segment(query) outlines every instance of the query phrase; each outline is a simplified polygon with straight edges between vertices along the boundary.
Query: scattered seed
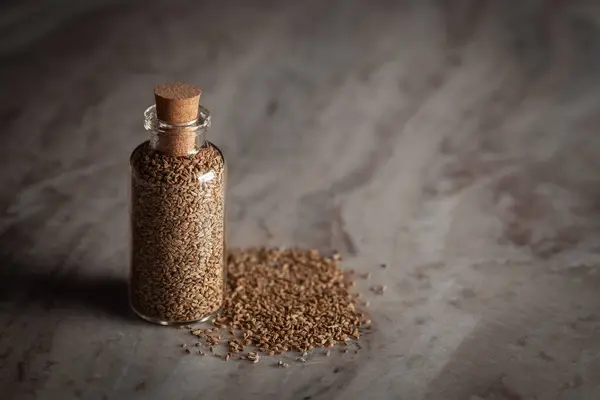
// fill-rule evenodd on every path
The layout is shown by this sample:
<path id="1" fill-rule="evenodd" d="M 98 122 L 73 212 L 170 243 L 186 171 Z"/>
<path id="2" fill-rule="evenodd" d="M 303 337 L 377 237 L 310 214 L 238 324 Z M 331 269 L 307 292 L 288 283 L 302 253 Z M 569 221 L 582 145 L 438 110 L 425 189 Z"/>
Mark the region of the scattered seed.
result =
<path id="1" fill-rule="evenodd" d="M 232 251 L 227 260 L 228 276 L 224 310 L 213 322 L 214 328 L 192 330 L 190 331 L 209 347 L 210 352 L 214 353 L 214 346 L 224 343 L 228 346 L 229 358 L 241 358 L 256 363 L 260 358 L 257 352 L 250 352 L 246 355 L 238 355 L 247 346 L 254 346 L 268 357 L 292 350 L 298 351 L 301 356 L 297 361 L 306 360 L 309 350 L 320 347 L 334 348 L 338 343 L 346 346 L 351 337 L 357 339 L 359 328 L 365 323 L 366 315 L 357 308 L 358 296 L 350 292 L 351 281 L 335 259 L 325 257 L 315 250 L 260 248 L 253 248 L 242 251 Z"/>
<path id="2" fill-rule="evenodd" d="M 373 292 L 378 295 L 382 295 L 385 291 L 386 290 L 386 286 L 384 285 L 375 285 L 377 286 L 373 286 L 369 289 Z"/>
<path id="3" fill-rule="evenodd" d="M 285 363 L 284 362 L 280 360 L 277 364 L 277 366 L 281 368 L 285 368 L 289 367 L 289 364 Z"/>
<path id="4" fill-rule="evenodd" d="M 331 353 L 330 349 L 329 351 L 328 349 L 325 353 L 325 356 L 329 357 Z"/>
<path id="5" fill-rule="evenodd" d="M 259 354 L 255 352 L 250 352 L 246 357 L 248 360 L 254 363 L 255 363 L 259 362 L 260 358 Z"/>
<path id="6" fill-rule="evenodd" d="M 316 347 L 334 347 L 337 342 L 347 339 L 361 325 L 362 313 L 357 310 L 355 296 L 350 293 L 351 282 L 339 265 L 339 257 L 327 258 L 315 250 L 264 248 L 252 248 L 241 251 L 232 251 L 228 258 L 228 295 L 225 300 L 224 312 L 215 320 L 215 324 L 229 329 L 234 326 L 240 331 L 232 336 L 245 346 L 254 345 L 266 355 L 280 354 L 295 349 L 304 353 Z M 237 345 L 231 345 L 231 350 L 238 349 Z"/>
<path id="7" fill-rule="evenodd" d="M 191 354 L 191 350 L 188 348 L 186 348 L 185 351 L 187 354 Z"/>
<path id="8" fill-rule="evenodd" d="M 300 357 L 296 359 L 296 361 L 301 363 L 305 363 L 307 362 L 305 358 L 301 357 Z"/>
<path id="9" fill-rule="evenodd" d="M 386 267 L 387 269 L 387 265 L 385 263 L 381 263 L 383 264 L 380 264 L 380 267 L 385 269 Z"/>
<path id="10" fill-rule="evenodd" d="M 184 343 L 182 344 L 181 345 L 182 349 L 183 348 L 187 347 L 187 345 L 188 344 Z"/>
<path id="11" fill-rule="evenodd" d="M 199 351 L 198 354 L 202 356 L 205 356 L 206 353 L 202 351 Z"/>

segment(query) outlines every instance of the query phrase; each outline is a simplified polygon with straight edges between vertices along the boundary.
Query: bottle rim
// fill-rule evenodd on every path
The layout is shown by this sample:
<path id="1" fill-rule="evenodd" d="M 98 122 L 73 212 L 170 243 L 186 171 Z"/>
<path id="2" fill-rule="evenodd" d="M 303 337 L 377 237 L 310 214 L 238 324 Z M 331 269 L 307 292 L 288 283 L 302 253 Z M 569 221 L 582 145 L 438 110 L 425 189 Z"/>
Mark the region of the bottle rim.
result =
<path id="1" fill-rule="evenodd" d="M 144 111 L 144 126 L 147 131 L 153 131 L 164 132 L 176 128 L 192 131 L 203 131 L 208 130 L 211 124 L 211 118 L 209 110 L 199 104 L 198 111 L 198 118 L 194 120 L 185 123 L 175 124 L 159 120 L 156 114 L 156 105 L 152 105 Z"/>

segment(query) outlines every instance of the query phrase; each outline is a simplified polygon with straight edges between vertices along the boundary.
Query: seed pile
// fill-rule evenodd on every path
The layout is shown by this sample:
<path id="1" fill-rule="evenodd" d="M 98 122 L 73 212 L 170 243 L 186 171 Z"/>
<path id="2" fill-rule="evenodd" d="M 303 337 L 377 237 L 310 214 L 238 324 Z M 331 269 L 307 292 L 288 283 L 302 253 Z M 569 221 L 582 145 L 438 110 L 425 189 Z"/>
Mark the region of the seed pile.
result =
<path id="1" fill-rule="evenodd" d="M 337 254 L 331 257 L 324 256 L 315 250 L 254 248 L 242 251 L 233 251 L 228 258 L 228 286 L 223 312 L 214 322 L 215 328 L 191 330 L 192 334 L 204 340 L 207 345 L 216 345 L 224 341 L 223 332 L 227 327 L 232 338 L 227 341 L 230 354 L 242 353 L 248 345 L 268 355 L 280 354 L 292 350 L 301 352 L 304 358 L 307 351 L 319 347 L 332 347 L 340 342 L 344 343 L 360 337 L 360 328 L 371 323 L 356 307 L 356 295 L 349 292 L 354 282 L 340 270 L 340 258 Z M 257 352 L 251 352 L 246 356 L 249 361 L 256 362 L 260 359 Z"/>
<path id="2" fill-rule="evenodd" d="M 171 322 L 196 321 L 218 310 L 223 303 L 224 291 L 224 239 L 224 211 L 225 165 L 220 151 L 210 143 L 200 148 L 197 154 L 182 157 L 166 156 L 152 150 L 146 141 L 133 152 L 131 160 L 132 169 L 131 212 L 132 242 L 130 288 L 130 300 L 133 308 L 144 317 L 158 321 Z"/>

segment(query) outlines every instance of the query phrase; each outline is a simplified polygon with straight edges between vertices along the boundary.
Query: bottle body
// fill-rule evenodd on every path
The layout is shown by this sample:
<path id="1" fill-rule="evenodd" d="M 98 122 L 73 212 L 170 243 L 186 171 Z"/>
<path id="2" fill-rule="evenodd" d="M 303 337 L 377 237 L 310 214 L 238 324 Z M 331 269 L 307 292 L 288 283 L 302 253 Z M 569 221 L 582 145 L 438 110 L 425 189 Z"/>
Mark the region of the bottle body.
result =
<path id="1" fill-rule="evenodd" d="M 226 170 L 225 160 L 220 150 L 210 142 L 201 139 L 190 154 L 183 156 L 175 156 L 159 152 L 151 139 L 137 147 L 131 155 L 131 203 L 130 207 L 131 241 L 129 294 L 131 306 L 138 315 L 147 320 L 164 325 L 186 323 L 204 320 L 217 313 L 223 304 L 225 281 L 225 204 Z"/>

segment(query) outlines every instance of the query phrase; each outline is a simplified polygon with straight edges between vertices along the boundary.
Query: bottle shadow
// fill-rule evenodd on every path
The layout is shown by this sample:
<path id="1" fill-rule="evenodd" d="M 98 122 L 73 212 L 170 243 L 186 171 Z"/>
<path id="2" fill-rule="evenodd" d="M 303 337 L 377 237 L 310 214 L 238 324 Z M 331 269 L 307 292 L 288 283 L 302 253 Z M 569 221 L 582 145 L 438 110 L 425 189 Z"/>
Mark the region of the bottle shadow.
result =
<path id="1" fill-rule="evenodd" d="M 55 269 L 49 272 L 47 266 L 16 263 L 12 262 L 8 265 L 0 260 L 2 267 L 0 271 L 0 304 L 4 310 L 11 309 L 16 312 L 22 307 L 32 307 L 47 311 L 56 311 L 79 314 L 90 313 L 116 317 L 128 320 L 139 320 L 129 308 L 126 278 L 114 276 L 61 274 Z M 73 268 L 72 271 L 83 271 L 83 268 Z"/>

